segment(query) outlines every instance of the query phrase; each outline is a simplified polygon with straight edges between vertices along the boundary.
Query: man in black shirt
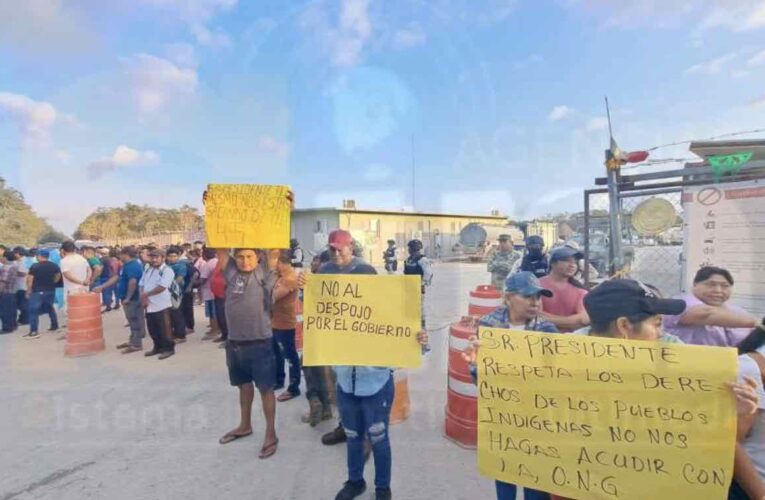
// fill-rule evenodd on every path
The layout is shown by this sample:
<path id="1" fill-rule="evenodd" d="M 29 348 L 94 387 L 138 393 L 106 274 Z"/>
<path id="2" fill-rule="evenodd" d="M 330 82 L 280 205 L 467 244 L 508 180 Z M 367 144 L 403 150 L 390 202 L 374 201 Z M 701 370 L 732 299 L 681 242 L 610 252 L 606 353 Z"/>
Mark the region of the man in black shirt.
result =
<path id="1" fill-rule="evenodd" d="M 38 255 L 38 262 L 32 265 L 27 274 L 27 291 L 30 331 L 22 338 L 29 339 L 39 339 L 38 327 L 39 323 L 39 313 L 47 312 L 50 319 L 50 326 L 49 331 L 56 331 L 58 327 L 58 320 L 54 306 L 56 288 L 62 285 L 61 271 L 58 265 L 49 261 L 49 251 L 41 250 Z"/>

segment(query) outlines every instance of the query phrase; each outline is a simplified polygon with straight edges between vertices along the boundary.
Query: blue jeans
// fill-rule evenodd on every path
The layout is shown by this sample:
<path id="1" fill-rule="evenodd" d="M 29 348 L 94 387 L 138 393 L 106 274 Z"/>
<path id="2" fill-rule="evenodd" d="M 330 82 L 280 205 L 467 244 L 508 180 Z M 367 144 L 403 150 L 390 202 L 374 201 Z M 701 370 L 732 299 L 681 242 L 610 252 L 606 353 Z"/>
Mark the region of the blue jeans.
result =
<path id="1" fill-rule="evenodd" d="M 496 486 L 497 500 L 515 500 L 516 496 L 517 486 L 513 484 L 496 481 Z M 549 496 L 547 493 L 528 488 L 524 488 L 524 500 L 549 500 Z"/>
<path id="2" fill-rule="evenodd" d="M 363 397 L 345 393 L 338 384 L 337 391 L 337 403 L 341 421 L 347 436 L 347 457 L 348 481 L 362 481 L 365 462 L 364 455 L 364 439 L 367 435 L 371 444 L 375 467 L 375 488 L 389 488 L 391 481 L 391 469 L 392 457 L 388 431 L 391 407 L 394 397 L 394 383 L 392 375 L 387 383 L 376 394 Z"/>
<path id="3" fill-rule="evenodd" d="M 5 333 L 9 333 L 16 330 L 17 326 L 17 301 L 15 292 L 9 293 L 0 293 L 0 321 L 2 324 L 2 331 Z"/>
<path id="4" fill-rule="evenodd" d="M 300 395 L 300 388 L 301 372 L 300 359 L 296 349 L 295 340 L 295 329 L 285 330 L 277 329 L 273 329 L 273 341 L 276 364 L 276 386 L 282 386 L 285 380 L 285 371 L 284 366 L 285 358 L 289 363 L 289 385 L 287 391 L 295 395 Z"/>
<path id="5" fill-rule="evenodd" d="M 101 294 L 102 296 L 102 304 L 105 306 L 109 306 L 116 305 L 116 298 L 115 287 L 110 287 L 102 290 Z"/>
<path id="6" fill-rule="evenodd" d="M 39 325 L 39 314 L 48 312 L 50 320 L 51 329 L 58 329 L 58 321 L 56 312 L 54 307 L 55 297 L 55 291 L 44 291 L 42 292 L 34 292 L 30 295 L 28 303 L 29 323 L 31 332 L 37 332 Z"/>

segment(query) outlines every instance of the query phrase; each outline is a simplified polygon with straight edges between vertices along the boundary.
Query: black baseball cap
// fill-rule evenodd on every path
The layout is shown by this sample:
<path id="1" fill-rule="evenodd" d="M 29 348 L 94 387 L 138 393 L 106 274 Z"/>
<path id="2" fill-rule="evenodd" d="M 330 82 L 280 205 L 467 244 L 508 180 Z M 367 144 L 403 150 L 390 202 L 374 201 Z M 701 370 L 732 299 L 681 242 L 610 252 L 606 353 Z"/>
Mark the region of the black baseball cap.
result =
<path id="1" fill-rule="evenodd" d="M 608 323 L 622 317 L 626 317 L 634 321 L 641 321 L 655 315 L 677 315 L 682 313 L 686 307 L 685 301 L 676 299 L 666 299 L 660 298 L 649 288 L 636 280 L 614 279 L 602 283 L 584 297 L 584 306 L 593 323 L 603 324 Z"/>

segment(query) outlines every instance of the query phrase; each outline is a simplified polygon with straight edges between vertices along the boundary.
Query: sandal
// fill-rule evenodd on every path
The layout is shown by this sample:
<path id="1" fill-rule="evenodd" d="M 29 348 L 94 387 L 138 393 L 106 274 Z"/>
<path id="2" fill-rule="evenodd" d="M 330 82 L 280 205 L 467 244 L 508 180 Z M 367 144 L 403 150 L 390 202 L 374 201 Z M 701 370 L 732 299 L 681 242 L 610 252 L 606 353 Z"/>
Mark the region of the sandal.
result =
<path id="1" fill-rule="evenodd" d="M 289 391 L 285 391 L 277 397 L 277 401 L 281 402 L 285 402 L 295 398 L 299 395 L 297 395 Z"/>
<path id="2" fill-rule="evenodd" d="M 236 434 L 232 432 L 227 433 L 219 439 L 219 444 L 226 444 L 234 441 L 251 435 L 252 431 L 244 434 Z"/>
<path id="3" fill-rule="evenodd" d="M 260 452 L 259 457 L 261 459 L 266 459 L 272 457 L 276 453 L 279 441 L 278 438 L 270 444 L 263 446 Z"/>

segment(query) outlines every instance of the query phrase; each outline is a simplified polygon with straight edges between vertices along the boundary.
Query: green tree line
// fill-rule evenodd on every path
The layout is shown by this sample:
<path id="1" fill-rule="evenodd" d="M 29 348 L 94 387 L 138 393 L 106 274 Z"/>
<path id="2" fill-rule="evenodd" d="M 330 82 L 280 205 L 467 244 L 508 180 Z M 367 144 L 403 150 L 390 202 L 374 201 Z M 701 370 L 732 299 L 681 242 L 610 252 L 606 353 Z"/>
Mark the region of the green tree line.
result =
<path id="1" fill-rule="evenodd" d="M 203 220 L 197 209 L 188 205 L 184 205 L 178 209 L 166 209 L 128 203 L 123 207 L 99 208 L 85 218 L 74 233 L 75 239 L 106 240 L 126 240 L 159 234 L 172 231 L 193 231 L 203 227 Z"/>
<path id="2" fill-rule="evenodd" d="M 43 218 L 37 215 L 24 199 L 23 195 L 17 190 L 7 186 L 4 178 L 0 177 L 0 243 L 7 245 L 19 245 L 30 247 L 41 243 L 54 242 L 61 242 L 67 239 L 66 235 L 56 230 Z"/>

